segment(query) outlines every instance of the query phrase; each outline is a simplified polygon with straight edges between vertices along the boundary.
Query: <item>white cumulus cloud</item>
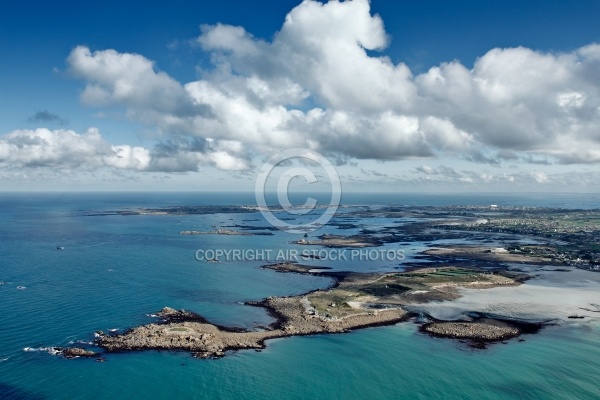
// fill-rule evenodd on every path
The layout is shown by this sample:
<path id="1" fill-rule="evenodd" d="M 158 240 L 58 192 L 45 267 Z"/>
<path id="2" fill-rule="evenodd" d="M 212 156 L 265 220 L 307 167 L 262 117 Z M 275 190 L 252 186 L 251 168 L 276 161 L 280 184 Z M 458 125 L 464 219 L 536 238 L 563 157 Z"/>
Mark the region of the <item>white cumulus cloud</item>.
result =
<path id="1" fill-rule="evenodd" d="M 33 130 L 16 130 L 0 137 L 0 167 L 7 170 L 17 170 L 27 168 L 47 168 L 61 170 L 70 170 L 80 168 L 88 170 L 106 167 L 121 170 L 181 172 L 198 170 L 199 165 L 211 165 L 222 170 L 244 170 L 250 167 L 249 159 L 244 148 L 239 142 L 229 141 L 208 141 L 200 147 L 187 146 L 184 150 L 180 147 L 169 153 L 167 144 L 158 144 L 152 150 L 138 146 L 122 145 L 112 145 L 103 139 L 98 130 L 93 128 L 81 134 L 71 130 L 50 130 L 43 127 Z"/>
<path id="2" fill-rule="evenodd" d="M 306 0 L 289 12 L 281 28 L 270 41 L 258 39 L 241 27 L 220 24 L 203 26 L 196 42 L 210 57 L 213 68 L 203 71 L 198 81 L 182 83 L 157 70 L 154 63 L 141 55 L 124 53 L 109 49 L 92 52 L 87 47 L 76 47 L 68 58 L 70 71 L 87 83 L 81 97 L 84 102 L 98 106 L 117 104 L 127 107 L 129 117 L 154 127 L 165 135 L 167 141 L 160 156 L 114 148 L 113 153 L 120 154 L 112 165 L 128 164 L 140 169 L 189 170 L 198 163 L 208 163 L 224 169 L 242 169 L 250 166 L 248 154 L 219 148 L 216 143 L 239 143 L 248 152 L 268 153 L 289 147 L 305 147 L 342 157 L 384 160 L 447 156 L 496 165 L 509 159 L 525 162 L 597 163 L 600 158 L 600 45 L 593 44 L 565 53 L 546 53 L 522 47 L 492 49 L 478 59 L 471 68 L 453 60 L 431 68 L 416 77 L 404 63 L 394 63 L 381 52 L 390 42 L 381 16 L 371 14 L 369 0 L 332 1 L 327 3 Z M 200 152 L 192 149 L 199 144 L 205 147 Z M 213 138 L 215 142 L 207 145 L 206 138 Z"/>

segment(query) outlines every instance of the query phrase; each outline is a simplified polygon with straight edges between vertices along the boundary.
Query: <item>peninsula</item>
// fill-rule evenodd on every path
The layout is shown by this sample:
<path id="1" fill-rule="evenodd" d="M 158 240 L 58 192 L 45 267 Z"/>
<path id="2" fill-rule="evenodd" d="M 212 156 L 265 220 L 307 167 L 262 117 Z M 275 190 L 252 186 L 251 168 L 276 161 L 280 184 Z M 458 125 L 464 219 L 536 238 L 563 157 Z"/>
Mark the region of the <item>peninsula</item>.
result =
<path id="1" fill-rule="evenodd" d="M 195 357 L 204 358 L 223 357 L 228 350 L 255 349 L 265 348 L 265 340 L 290 336 L 346 332 L 354 329 L 393 324 L 411 319 L 417 315 L 402 308 L 409 304 L 452 299 L 459 297 L 457 289 L 461 287 L 483 288 L 516 285 L 528 277 L 522 274 L 506 272 L 495 274 L 481 271 L 453 268 L 427 269 L 401 273 L 369 274 L 346 272 L 334 272 L 295 263 L 268 264 L 263 267 L 277 271 L 320 275 L 334 278 L 334 283 L 328 290 L 319 290 L 297 296 L 287 297 L 270 297 L 257 302 L 246 302 L 248 306 L 264 307 L 276 320 L 267 329 L 251 331 L 236 329 L 212 324 L 201 316 L 192 312 L 166 307 L 156 314 L 162 321 L 137 327 L 122 334 L 112 335 L 97 331 L 96 344 L 108 352 L 155 349 L 190 351 Z M 517 336 L 523 332 L 519 324 L 487 318 L 474 318 L 461 324 L 431 320 L 422 327 L 423 332 L 436 336 L 467 339 L 478 345 L 482 343 L 498 341 Z"/>

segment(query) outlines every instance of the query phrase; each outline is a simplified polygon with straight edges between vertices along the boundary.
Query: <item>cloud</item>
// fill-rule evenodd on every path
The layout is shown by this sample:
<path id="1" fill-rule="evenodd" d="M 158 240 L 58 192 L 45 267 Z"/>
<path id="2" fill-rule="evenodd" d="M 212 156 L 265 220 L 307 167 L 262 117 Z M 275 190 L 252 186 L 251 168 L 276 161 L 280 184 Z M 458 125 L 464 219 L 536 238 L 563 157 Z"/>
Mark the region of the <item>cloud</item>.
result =
<path id="1" fill-rule="evenodd" d="M 58 115 L 50 112 L 47 110 L 39 110 L 32 116 L 28 118 L 28 122 L 37 123 L 50 123 L 55 122 L 59 124 L 63 125 L 67 123 L 67 121 Z"/>
<path id="2" fill-rule="evenodd" d="M 438 171 L 431 167 L 426 165 L 424 165 L 416 168 L 416 171 L 429 175 L 439 174 L 438 173 Z"/>
<path id="3" fill-rule="evenodd" d="M 48 168 L 67 172 L 76 169 L 93 170 L 103 168 L 111 168 L 115 170 L 126 170 L 156 172 L 177 172 L 198 171 L 199 165 L 210 165 L 223 170 L 242 170 L 250 167 L 249 157 L 240 142 L 208 140 L 200 146 L 188 143 L 175 145 L 167 143 L 159 143 L 152 149 L 137 146 L 123 145 L 112 145 L 104 140 L 97 129 L 93 128 L 81 134 L 71 130 L 51 130 L 43 128 L 33 130 L 16 130 L 0 137 L 0 168 L 7 170 L 18 170 L 36 168 Z"/>
<path id="4" fill-rule="evenodd" d="M 195 105 L 183 86 L 165 73 L 155 70 L 154 63 L 139 54 L 120 53 L 112 49 L 92 52 L 86 46 L 80 46 L 73 49 L 67 60 L 69 71 L 72 75 L 86 80 L 86 85 L 81 95 L 81 100 L 86 104 L 97 107 L 118 105 L 127 106 L 129 118 L 150 124 L 166 132 L 173 132 L 179 130 L 189 131 L 191 127 L 187 121 L 198 115 L 210 115 L 210 109 L 204 105 Z"/>
<path id="5" fill-rule="evenodd" d="M 475 139 L 483 145 L 503 150 L 538 153 L 553 157 L 564 162 L 599 162 L 600 158 L 597 149 L 600 142 L 600 132 L 597 128 L 600 118 L 600 98 L 598 90 L 600 86 L 588 71 L 600 69 L 600 45 L 590 45 L 565 54 L 546 54 L 525 48 L 493 49 L 478 60 L 470 71 L 456 61 L 432 69 L 415 79 L 430 106 L 435 107 L 442 116 L 452 121 L 456 127 L 472 134 Z"/>
<path id="6" fill-rule="evenodd" d="M 0 166 L 7 168 L 50 167 L 59 169 L 88 168 L 95 168 L 103 166 L 113 166 L 123 169 L 135 169 L 142 170 L 146 168 L 149 160 L 143 148 L 127 146 L 112 146 L 103 140 L 97 129 L 90 129 L 81 134 L 75 132 L 71 130 L 51 130 L 43 128 L 32 130 L 17 130 L 0 137 Z"/>
<path id="7" fill-rule="evenodd" d="M 394 63 L 381 52 L 390 42 L 381 16 L 371 14 L 369 0 L 332 1 L 327 3 L 306 0 L 289 12 L 281 28 L 270 41 L 258 39 L 241 27 L 220 24 L 203 26 L 196 43 L 211 59 L 212 69 L 201 71 L 201 79 L 183 84 L 157 70 L 153 62 L 138 54 L 120 53 L 114 50 L 91 51 L 85 47 L 74 48 L 67 60 L 72 73 L 86 82 L 81 101 L 94 106 L 122 105 L 128 109 L 128 117 L 154 127 L 171 142 L 154 150 L 156 158 L 148 165 L 172 171 L 189 170 L 198 162 L 236 169 L 249 167 L 248 157 L 229 148 L 220 150 L 224 143 L 236 143 L 249 152 L 268 154 L 279 149 L 294 147 L 306 147 L 343 159 L 396 160 L 448 156 L 496 166 L 507 160 L 529 163 L 595 163 L 600 162 L 600 55 L 600 45 L 592 44 L 567 53 L 545 53 L 521 47 L 492 49 L 480 57 L 470 69 L 456 60 L 441 64 L 416 77 L 404 63 Z M 204 145 L 209 137 L 215 140 L 212 151 L 195 151 L 193 146 Z M 178 158 L 167 155 L 169 146 L 177 148 Z"/>
<path id="8" fill-rule="evenodd" d="M 366 170 L 362 168 L 360 170 L 362 174 L 376 177 L 385 178 L 390 177 L 386 174 L 375 170 Z"/>
<path id="9" fill-rule="evenodd" d="M 498 172 L 492 172 L 484 170 L 472 171 L 474 170 L 457 170 L 451 167 L 443 165 L 434 168 L 426 165 L 415 168 L 418 173 L 415 177 L 406 181 L 408 183 L 417 184 L 421 183 L 441 185 L 453 185 L 450 187 L 460 186 L 464 187 L 479 188 L 483 185 L 492 186 L 499 188 L 507 185 L 525 188 L 530 187 L 534 184 L 550 187 L 567 182 L 573 182 L 579 179 L 579 175 L 568 176 L 571 174 L 553 174 L 551 175 L 541 171 L 517 171 L 512 173 Z"/>
<path id="10" fill-rule="evenodd" d="M 157 144 L 154 148 L 152 152 L 153 163 L 151 169 L 156 171 L 177 172 L 196 171 L 199 165 L 211 165 L 221 170 L 234 171 L 245 170 L 250 168 L 251 164 L 250 156 L 244 147 L 241 142 L 223 140 L 217 141 L 210 139 L 205 139 L 196 138 L 189 140 L 184 139 L 174 140 L 170 140 Z"/>
<path id="11" fill-rule="evenodd" d="M 453 168 L 442 165 L 436 168 L 425 165 L 416 168 L 417 172 L 427 175 L 437 175 L 444 178 L 448 178 L 461 180 L 465 180 L 465 176 L 454 169 Z M 468 175 L 473 175 L 469 173 Z"/>

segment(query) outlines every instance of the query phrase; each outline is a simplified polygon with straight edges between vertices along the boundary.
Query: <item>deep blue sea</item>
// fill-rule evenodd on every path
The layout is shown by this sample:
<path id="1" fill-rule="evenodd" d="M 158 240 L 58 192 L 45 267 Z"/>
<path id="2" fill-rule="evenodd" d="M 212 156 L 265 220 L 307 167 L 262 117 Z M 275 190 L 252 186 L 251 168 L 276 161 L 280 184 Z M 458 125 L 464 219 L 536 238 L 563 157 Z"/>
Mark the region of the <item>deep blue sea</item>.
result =
<path id="1" fill-rule="evenodd" d="M 166 306 L 191 310 L 218 324 L 251 328 L 273 321 L 262 309 L 244 306 L 243 302 L 271 296 L 294 295 L 330 285 L 329 278 L 279 273 L 259 268 L 263 261 L 209 263 L 195 260 L 197 249 L 224 248 L 289 249 L 297 235 L 278 232 L 273 236 L 178 235 L 181 230 L 211 230 L 213 226 L 265 224 L 260 213 L 249 214 L 100 216 L 86 216 L 85 212 L 182 205 L 254 205 L 254 195 L 237 193 L 0 193 L 0 280 L 6 284 L 0 285 L 0 399 L 346 399 L 600 399 L 600 328 L 594 324 L 549 327 L 521 342 L 494 345 L 485 350 L 473 350 L 453 341 L 430 338 L 419 333 L 414 323 L 360 330 L 345 334 L 287 338 L 268 341 L 266 350 L 233 352 L 218 360 L 198 360 L 183 352 L 144 352 L 108 354 L 103 364 L 91 359 L 68 360 L 46 353 L 45 347 L 75 345 L 93 340 L 93 331 L 126 328 L 154 321 L 147 315 Z M 490 194 L 472 195 L 350 194 L 343 196 L 343 205 L 435 205 L 484 204 L 592 208 L 600 204 L 598 195 L 502 195 Z M 350 265 L 340 261 L 329 265 L 335 268 L 371 271 L 389 270 L 393 265 L 376 261 Z M 406 249 L 409 258 L 421 249 L 420 243 Z M 319 232 L 352 233 L 327 226 Z"/>

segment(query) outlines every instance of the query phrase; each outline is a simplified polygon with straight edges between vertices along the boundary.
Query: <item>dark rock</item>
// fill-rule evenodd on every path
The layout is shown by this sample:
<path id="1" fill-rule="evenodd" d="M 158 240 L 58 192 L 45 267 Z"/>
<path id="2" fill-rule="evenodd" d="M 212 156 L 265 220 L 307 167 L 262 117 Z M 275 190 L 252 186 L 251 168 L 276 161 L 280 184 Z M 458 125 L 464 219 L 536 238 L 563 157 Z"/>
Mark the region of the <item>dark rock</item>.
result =
<path id="1" fill-rule="evenodd" d="M 65 348 L 60 350 L 62 355 L 67 359 L 71 359 L 81 357 L 97 357 L 100 355 L 99 354 L 89 350 L 87 350 L 80 348 Z"/>

